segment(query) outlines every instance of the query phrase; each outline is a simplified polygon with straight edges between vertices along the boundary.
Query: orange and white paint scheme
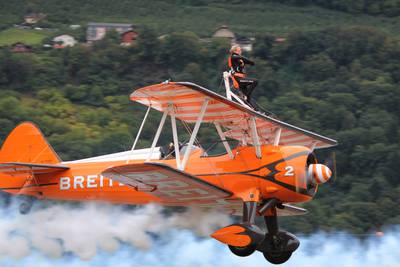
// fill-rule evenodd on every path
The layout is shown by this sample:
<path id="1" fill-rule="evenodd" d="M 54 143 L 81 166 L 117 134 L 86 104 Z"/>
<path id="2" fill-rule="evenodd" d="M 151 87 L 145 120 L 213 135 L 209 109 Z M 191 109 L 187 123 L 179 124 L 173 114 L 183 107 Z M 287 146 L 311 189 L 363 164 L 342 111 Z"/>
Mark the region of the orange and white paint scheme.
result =
<path id="1" fill-rule="evenodd" d="M 182 82 L 168 82 L 137 89 L 132 93 L 131 100 L 149 106 L 132 149 L 128 151 L 72 161 L 62 161 L 46 140 L 36 125 L 26 121 L 16 127 L 5 140 L 0 151 L 0 189 L 11 194 L 52 199 L 83 201 L 101 200 L 114 203 L 135 204 L 156 203 L 169 206 L 196 206 L 208 209 L 218 209 L 231 214 L 242 216 L 242 222 L 218 230 L 211 236 L 228 245 L 232 252 L 239 256 L 247 256 L 257 250 L 262 252 L 268 261 L 275 263 L 284 263 L 299 245 L 298 240 L 292 235 L 278 228 L 277 216 L 305 214 L 305 210 L 291 204 L 311 200 L 316 193 L 318 186 L 328 180 L 333 173 L 327 166 L 317 163 L 313 151 L 320 148 L 335 146 L 336 141 L 283 122 L 250 109 L 195 84 Z M 211 125 L 217 132 L 227 153 L 211 157 L 198 145 L 194 145 L 201 124 Z M 154 109 L 163 113 L 160 123 L 150 148 L 134 149 L 150 109 Z M 168 117 L 170 117 L 174 145 L 168 156 L 157 144 Z M 195 125 L 190 130 L 191 134 L 189 142 L 181 146 L 178 139 L 176 120 Z M 268 232 L 264 233 L 255 223 L 255 216 L 264 216 Z M 226 138 L 237 140 L 240 144 L 232 149 Z"/>

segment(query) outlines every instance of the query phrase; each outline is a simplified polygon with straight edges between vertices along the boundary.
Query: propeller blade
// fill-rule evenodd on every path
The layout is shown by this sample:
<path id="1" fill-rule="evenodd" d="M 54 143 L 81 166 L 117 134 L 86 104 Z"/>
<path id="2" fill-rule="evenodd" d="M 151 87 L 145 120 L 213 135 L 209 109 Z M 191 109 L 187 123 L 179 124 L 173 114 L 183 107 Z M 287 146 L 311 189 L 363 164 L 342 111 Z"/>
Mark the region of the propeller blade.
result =
<path id="1" fill-rule="evenodd" d="M 331 182 L 335 182 L 337 178 L 337 174 L 336 157 L 336 152 L 334 151 L 332 151 L 329 157 L 325 160 L 324 164 L 330 168 L 332 170 L 333 174 L 333 179 L 331 179 Z"/>

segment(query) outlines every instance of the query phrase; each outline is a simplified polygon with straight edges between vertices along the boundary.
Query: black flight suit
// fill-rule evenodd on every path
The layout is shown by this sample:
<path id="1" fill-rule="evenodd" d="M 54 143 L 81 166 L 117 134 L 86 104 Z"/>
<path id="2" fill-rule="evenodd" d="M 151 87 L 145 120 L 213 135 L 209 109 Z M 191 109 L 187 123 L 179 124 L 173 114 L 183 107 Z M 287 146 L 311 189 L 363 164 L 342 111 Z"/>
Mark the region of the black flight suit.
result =
<path id="1" fill-rule="evenodd" d="M 251 65 L 255 65 L 254 62 L 236 53 L 232 53 L 228 60 L 228 65 L 230 68 L 232 75 L 234 87 L 241 90 L 241 91 L 247 98 L 247 102 L 250 102 L 250 98 L 253 91 L 256 86 L 257 86 L 258 82 L 255 78 L 246 77 L 245 68 L 245 64 Z"/>

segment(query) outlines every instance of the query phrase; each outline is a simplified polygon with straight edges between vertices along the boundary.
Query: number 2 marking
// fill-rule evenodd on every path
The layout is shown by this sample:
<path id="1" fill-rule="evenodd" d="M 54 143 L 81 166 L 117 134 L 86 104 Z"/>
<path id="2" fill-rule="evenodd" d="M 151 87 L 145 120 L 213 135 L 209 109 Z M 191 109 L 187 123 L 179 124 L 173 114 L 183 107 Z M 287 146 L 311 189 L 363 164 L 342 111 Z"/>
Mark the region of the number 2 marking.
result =
<path id="1" fill-rule="evenodd" d="M 286 172 L 285 172 L 284 176 L 294 176 L 294 170 L 293 166 L 286 166 L 285 168 Z"/>

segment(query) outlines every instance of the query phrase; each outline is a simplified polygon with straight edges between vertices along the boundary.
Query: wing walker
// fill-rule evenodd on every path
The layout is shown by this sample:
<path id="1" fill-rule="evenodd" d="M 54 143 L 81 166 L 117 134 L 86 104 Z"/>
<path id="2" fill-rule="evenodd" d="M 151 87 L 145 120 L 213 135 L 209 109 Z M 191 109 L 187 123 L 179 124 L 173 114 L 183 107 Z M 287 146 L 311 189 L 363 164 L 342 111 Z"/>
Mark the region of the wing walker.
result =
<path id="1" fill-rule="evenodd" d="M 232 252 L 239 256 L 247 256 L 256 251 L 261 251 L 269 262 L 277 264 L 286 262 L 299 245 L 299 240 L 293 235 L 279 228 L 277 216 L 303 215 L 307 211 L 292 204 L 310 201 L 317 192 L 317 188 L 331 177 L 331 171 L 326 165 L 318 164 L 313 150 L 337 145 L 337 141 L 278 120 L 254 110 L 229 90 L 229 73 L 224 73 L 227 97 L 225 97 L 190 82 L 166 82 L 137 89 L 130 96 L 131 100 L 147 106 L 147 110 L 131 150 L 112 154 L 72 161 L 61 161 L 34 123 L 25 122 L 16 127 L 5 140 L 0 152 L 0 189 L 9 193 L 26 197 L 20 208 L 22 213 L 30 210 L 30 198 L 82 201 L 94 200 L 128 204 L 140 204 L 155 203 L 168 206 L 194 206 L 206 209 L 217 209 L 242 218 L 241 222 L 217 230 L 210 236 L 229 246 Z M 215 129 L 226 151 L 223 155 L 211 156 L 200 146 L 195 143 L 200 127 L 206 125 Z M 155 134 L 150 148 L 135 149 L 150 109 L 162 112 L 162 117 Z M 172 129 L 174 157 L 165 156 L 158 142 L 168 118 Z M 190 139 L 186 144 L 181 145 L 178 138 L 177 120 L 192 125 Z M 267 228 L 266 234 L 254 223 L 257 216 L 263 217 Z M 239 144 L 232 148 L 228 140 L 236 140 Z"/>

